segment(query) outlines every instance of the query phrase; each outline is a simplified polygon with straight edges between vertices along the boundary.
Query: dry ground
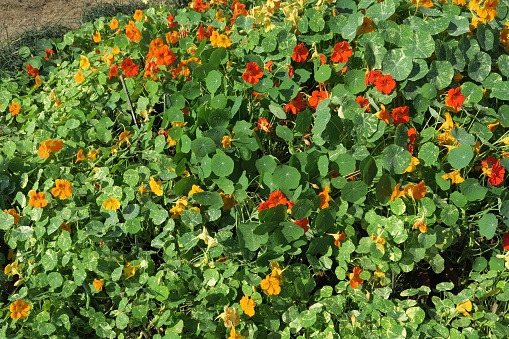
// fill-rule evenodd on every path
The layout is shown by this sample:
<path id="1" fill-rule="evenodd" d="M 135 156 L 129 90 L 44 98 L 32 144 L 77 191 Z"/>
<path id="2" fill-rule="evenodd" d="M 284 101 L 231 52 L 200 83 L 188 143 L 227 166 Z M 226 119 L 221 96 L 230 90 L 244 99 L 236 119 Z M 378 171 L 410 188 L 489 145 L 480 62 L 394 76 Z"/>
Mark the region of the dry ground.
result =
<path id="1" fill-rule="evenodd" d="M 80 27 L 83 11 L 91 6 L 109 3 L 126 4 L 136 2 L 132 0 L 0 0 L 0 41 L 11 41 L 24 32 L 31 29 L 36 29 L 48 24 L 60 24 L 75 29 Z M 161 2 L 161 0 L 152 0 L 151 3 Z"/>

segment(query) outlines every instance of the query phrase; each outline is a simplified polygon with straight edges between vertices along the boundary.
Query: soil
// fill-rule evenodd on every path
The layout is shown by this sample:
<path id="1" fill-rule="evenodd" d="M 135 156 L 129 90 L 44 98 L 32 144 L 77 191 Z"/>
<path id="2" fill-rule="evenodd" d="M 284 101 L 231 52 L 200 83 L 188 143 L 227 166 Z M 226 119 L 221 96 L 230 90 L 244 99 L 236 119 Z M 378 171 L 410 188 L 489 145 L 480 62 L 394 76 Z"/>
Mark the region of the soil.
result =
<path id="1" fill-rule="evenodd" d="M 91 6 L 108 3 L 125 4 L 129 3 L 129 0 L 0 0 L 0 41 L 12 41 L 21 34 L 26 31 L 32 29 L 36 29 L 48 24 L 58 24 L 75 29 L 81 25 L 81 20 L 84 9 L 88 8 Z"/>

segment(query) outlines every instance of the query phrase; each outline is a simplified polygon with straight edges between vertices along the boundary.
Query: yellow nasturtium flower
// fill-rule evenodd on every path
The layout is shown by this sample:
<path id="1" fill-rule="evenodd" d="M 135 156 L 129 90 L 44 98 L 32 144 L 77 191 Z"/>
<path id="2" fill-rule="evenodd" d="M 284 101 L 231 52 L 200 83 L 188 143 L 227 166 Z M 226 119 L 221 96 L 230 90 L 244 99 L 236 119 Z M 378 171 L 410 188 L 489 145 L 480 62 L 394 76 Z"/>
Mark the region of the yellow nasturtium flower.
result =
<path id="1" fill-rule="evenodd" d="M 461 313 L 465 316 L 471 316 L 469 312 L 473 311 L 472 310 L 472 304 L 470 300 L 468 299 L 464 301 L 458 304 L 457 303 L 456 310 L 457 312 Z"/>
<path id="2" fill-rule="evenodd" d="M 161 181 L 155 181 L 155 180 L 151 175 L 149 185 L 153 193 L 158 196 L 162 196 L 163 194 L 163 192 L 161 188 Z"/>
<path id="3" fill-rule="evenodd" d="M 107 210 L 117 210 L 119 209 L 121 204 L 119 200 L 113 196 L 112 196 L 108 198 L 102 203 L 102 207 Z"/>

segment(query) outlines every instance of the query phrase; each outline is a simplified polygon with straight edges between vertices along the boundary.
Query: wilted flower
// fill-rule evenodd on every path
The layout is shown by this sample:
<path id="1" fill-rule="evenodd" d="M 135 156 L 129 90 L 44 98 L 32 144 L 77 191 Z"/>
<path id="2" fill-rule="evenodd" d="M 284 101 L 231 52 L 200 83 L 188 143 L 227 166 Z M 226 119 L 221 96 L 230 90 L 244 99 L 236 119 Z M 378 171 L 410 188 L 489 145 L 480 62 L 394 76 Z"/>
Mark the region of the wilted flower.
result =
<path id="1" fill-rule="evenodd" d="M 223 314 L 222 312 L 218 317 L 219 318 L 220 318 L 224 321 L 224 325 L 226 328 L 238 326 L 240 322 L 240 317 L 238 313 L 237 308 L 226 306 L 224 306 Z"/>

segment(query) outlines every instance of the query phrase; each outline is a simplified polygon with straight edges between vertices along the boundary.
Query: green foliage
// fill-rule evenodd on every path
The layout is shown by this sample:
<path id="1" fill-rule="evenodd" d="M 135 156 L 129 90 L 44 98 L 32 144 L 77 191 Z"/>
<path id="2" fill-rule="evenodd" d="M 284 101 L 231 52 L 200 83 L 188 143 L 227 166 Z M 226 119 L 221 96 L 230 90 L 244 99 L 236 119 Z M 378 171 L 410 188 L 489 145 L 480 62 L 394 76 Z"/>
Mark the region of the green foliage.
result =
<path id="1" fill-rule="evenodd" d="M 133 13 L 108 18 L 97 16 L 77 30 L 32 49 L 18 49 L 23 71 L 0 80 L 0 193 L 0 232 L 2 243 L 0 283 L 6 287 L 0 303 L 2 337 L 82 337 L 225 338 L 236 333 L 249 338 L 305 338 L 508 337 L 509 201 L 505 188 L 509 136 L 508 85 L 506 4 L 499 4 L 493 17 L 482 16 L 487 12 L 446 2 L 428 3 L 363 1 L 254 3 L 206 3 L 196 1 L 186 8 L 160 6 Z M 472 27 L 472 10 L 483 21 Z"/>

